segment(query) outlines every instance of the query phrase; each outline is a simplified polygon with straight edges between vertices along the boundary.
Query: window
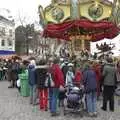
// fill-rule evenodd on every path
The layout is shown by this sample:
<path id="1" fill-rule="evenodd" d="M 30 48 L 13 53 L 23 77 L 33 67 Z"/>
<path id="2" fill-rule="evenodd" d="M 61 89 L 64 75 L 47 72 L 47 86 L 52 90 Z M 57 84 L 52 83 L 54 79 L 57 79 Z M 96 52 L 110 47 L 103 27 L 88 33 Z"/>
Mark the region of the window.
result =
<path id="1" fill-rule="evenodd" d="M 9 30 L 9 35 L 12 36 L 12 29 Z"/>
<path id="2" fill-rule="evenodd" d="M 1 46 L 5 46 L 5 40 L 2 40 L 1 42 Z"/>
<path id="3" fill-rule="evenodd" d="M 8 39 L 8 46 L 12 46 L 12 40 Z"/>
<path id="4" fill-rule="evenodd" d="M 2 34 L 5 35 L 5 28 L 3 26 L 2 30 Z"/>

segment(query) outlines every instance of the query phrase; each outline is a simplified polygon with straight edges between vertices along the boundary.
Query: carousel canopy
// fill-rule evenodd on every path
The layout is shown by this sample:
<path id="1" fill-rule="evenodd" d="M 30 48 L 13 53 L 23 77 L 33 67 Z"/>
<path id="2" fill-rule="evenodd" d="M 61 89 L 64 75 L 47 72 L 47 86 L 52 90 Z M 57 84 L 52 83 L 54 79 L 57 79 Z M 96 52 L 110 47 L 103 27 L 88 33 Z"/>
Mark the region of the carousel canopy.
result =
<path id="1" fill-rule="evenodd" d="M 88 20 L 82 19 L 84 20 L 79 20 L 69 21 L 58 24 L 49 24 L 45 27 L 43 35 L 45 37 L 58 38 L 60 39 L 71 40 L 73 36 L 80 37 L 80 39 L 85 39 L 89 40 L 93 42 L 98 41 L 102 39 L 107 38 L 111 39 L 118 35 L 119 29 L 116 25 L 111 22 L 106 21 L 104 20 L 105 21 L 93 22 Z"/>
<path id="2" fill-rule="evenodd" d="M 43 36 L 46 37 L 56 38 L 68 40 L 75 39 L 75 37 L 79 38 L 80 39 L 94 41 L 98 41 L 104 38 L 109 38 L 109 39 L 113 38 L 119 34 L 120 20 L 120 0 L 116 0 L 112 2 L 111 2 L 104 0 L 52 0 L 52 3 L 44 9 L 43 8 L 42 6 L 39 6 L 39 12 L 40 22 L 43 27 L 44 31 Z"/>

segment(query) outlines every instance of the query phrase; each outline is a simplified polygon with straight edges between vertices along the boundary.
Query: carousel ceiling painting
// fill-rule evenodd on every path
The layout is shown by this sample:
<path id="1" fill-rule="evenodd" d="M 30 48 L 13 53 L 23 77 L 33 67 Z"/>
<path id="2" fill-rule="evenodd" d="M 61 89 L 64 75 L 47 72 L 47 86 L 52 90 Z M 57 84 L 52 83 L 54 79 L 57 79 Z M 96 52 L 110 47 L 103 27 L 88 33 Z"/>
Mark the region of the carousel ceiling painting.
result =
<path id="1" fill-rule="evenodd" d="M 118 35 L 120 30 L 120 0 L 113 0 L 113 2 L 112 2 L 105 0 L 52 0 L 50 5 L 48 6 L 44 9 L 43 8 L 40 4 L 39 8 L 39 12 L 40 22 L 44 29 L 43 36 L 46 37 L 57 38 L 66 40 L 70 40 L 75 36 L 80 37 L 80 39 L 85 39 L 91 41 L 98 41 L 104 38 L 108 38 L 111 39 Z"/>

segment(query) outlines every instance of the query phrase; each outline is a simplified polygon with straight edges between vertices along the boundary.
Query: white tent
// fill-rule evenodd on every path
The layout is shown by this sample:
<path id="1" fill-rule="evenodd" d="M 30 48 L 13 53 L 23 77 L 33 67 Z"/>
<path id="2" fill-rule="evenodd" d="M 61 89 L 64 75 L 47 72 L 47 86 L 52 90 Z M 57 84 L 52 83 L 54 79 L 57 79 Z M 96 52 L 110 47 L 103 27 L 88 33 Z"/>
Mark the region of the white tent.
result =
<path id="1" fill-rule="evenodd" d="M 100 41 L 96 42 L 91 42 L 91 53 L 93 54 L 95 52 L 99 52 L 96 47 L 96 44 L 100 45 L 102 43 L 106 42 L 107 44 L 111 44 L 110 43 L 115 45 L 115 47 L 112 51 L 114 54 L 114 56 L 120 56 L 120 33 L 118 36 L 110 40 L 111 39 L 106 39 L 106 38 Z"/>

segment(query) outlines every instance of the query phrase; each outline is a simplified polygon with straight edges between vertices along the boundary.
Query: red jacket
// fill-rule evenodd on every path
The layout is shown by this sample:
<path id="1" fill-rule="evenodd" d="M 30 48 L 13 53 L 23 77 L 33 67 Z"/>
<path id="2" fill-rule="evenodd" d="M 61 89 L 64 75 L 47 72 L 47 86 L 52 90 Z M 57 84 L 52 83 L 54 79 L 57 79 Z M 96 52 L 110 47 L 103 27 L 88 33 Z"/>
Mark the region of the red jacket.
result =
<path id="1" fill-rule="evenodd" d="M 100 65 L 95 65 L 93 69 L 94 69 L 95 73 L 96 73 L 97 81 L 101 80 L 102 75 L 100 67 Z"/>
<path id="2" fill-rule="evenodd" d="M 100 94 L 100 81 L 102 77 L 101 69 L 99 64 L 98 64 L 94 66 L 93 70 L 94 70 L 96 74 L 97 86 L 97 96 L 101 95 Z"/>
<path id="3" fill-rule="evenodd" d="M 75 77 L 74 82 L 76 83 L 80 83 L 83 77 L 82 72 L 78 70 L 77 70 L 75 74 Z"/>
<path id="4" fill-rule="evenodd" d="M 55 87 L 58 88 L 60 87 L 60 85 L 64 86 L 64 79 L 63 74 L 58 64 L 53 64 L 51 69 L 52 69 L 53 80 L 55 84 Z"/>

